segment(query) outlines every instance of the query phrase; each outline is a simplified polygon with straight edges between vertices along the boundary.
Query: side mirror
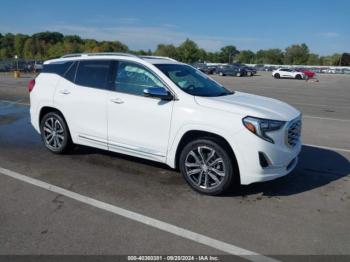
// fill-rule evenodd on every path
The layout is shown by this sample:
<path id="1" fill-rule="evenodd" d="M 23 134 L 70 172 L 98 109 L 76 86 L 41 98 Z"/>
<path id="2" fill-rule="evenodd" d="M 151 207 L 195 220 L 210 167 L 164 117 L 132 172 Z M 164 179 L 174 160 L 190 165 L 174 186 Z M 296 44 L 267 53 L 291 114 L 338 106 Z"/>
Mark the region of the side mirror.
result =
<path id="1" fill-rule="evenodd" d="M 164 88 L 160 87 L 150 87 L 152 88 L 148 88 L 144 89 L 143 94 L 144 92 L 144 96 L 149 97 L 154 97 L 159 98 L 163 100 L 173 100 L 173 96 L 169 91 Z"/>

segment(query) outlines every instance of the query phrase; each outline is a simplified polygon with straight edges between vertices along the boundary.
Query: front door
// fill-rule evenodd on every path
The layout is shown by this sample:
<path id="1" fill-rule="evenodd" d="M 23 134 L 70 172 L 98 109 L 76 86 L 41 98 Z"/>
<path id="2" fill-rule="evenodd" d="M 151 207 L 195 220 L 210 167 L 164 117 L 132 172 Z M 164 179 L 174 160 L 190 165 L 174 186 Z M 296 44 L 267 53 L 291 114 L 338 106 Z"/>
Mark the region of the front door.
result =
<path id="1" fill-rule="evenodd" d="M 155 98 L 145 97 L 143 93 L 144 89 L 150 87 L 166 87 L 158 77 L 148 69 L 142 65 L 136 63 L 119 61 L 115 63 L 111 90 L 108 101 L 108 144 L 110 150 L 129 154 L 159 161 L 165 161 L 167 151 L 172 111 L 174 101 L 165 101 Z"/>

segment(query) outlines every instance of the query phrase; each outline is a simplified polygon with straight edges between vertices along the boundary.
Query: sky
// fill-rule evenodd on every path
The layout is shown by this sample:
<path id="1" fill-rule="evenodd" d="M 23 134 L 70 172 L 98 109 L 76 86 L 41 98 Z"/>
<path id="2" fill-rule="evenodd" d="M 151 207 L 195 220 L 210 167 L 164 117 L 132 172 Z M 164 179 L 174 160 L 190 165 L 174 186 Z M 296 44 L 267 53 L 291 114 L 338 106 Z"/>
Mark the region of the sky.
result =
<path id="1" fill-rule="evenodd" d="M 289 1 L 271 0 L 267 1 L 259 0 L 240 1 L 220 0 L 126 0 L 122 1 L 114 0 L 68 0 L 51 1 L 35 0 L 31 1 L 19 0 L 14 1 L 2 0 L 0 4 L 0 30 L 2 34 L 9 32 L 30 34 L 43 31 L 58 31 L 64 34 L 76 34 L 84 38 L 93 38 L 99 40 L 118 40 L 128 45 L 131 50 L 154 50 L 159 43 L 178 45 L 187 38 L 194 40 L 200 47 L 210 51 L 216 51 L 226 45 L 234 45 L 240 50 L 251 50 L 256 51 L 260 49 L 275 48 L 283 49 L 292 44 L 306 43 L 312 52 L 324 55 L 332 54 L 336 52 L 350 52 L 350 0 L 295 0 Z"/>

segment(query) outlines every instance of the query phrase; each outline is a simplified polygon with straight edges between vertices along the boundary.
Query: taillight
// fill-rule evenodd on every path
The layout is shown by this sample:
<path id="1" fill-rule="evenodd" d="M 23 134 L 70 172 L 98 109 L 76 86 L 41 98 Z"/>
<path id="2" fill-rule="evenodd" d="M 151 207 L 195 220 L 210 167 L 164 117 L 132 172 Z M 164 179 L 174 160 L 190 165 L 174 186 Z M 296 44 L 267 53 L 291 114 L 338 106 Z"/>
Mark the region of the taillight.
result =
<path id="1" fill-rule="evenodd" d="M 28 86 L 28 90 L 30 93 L 33 89 L 35 85 L 35 79 L 33 79 L 29 81 Z"/>

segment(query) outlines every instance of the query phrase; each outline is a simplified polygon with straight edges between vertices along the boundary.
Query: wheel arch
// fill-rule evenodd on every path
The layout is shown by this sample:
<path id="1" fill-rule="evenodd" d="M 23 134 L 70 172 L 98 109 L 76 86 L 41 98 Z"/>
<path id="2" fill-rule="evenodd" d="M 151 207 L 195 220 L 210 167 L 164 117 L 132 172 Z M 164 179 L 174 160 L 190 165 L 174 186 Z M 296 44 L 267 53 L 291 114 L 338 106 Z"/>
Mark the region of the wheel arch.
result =
<path id="1" fill-rule="evenodd" d="M 72 136 L 69 124 L 68 124 L 67 120 L 62 112 L 58 109 L 54 107 L 50 106 L 44 106 L 40 109 L 39 116 L 39 120 L 38 118 L 39 124 L 39 128 L 40 130 L 40 126 L 42 118 L 48 113 L 52 112 L 56 112 L 57 113 L 62 117 L 66 124 L 71 138 L 72 140 Z"/>
<path id="2" fill-rule="evenodd" d="M 204 139 L 212 139 L 224 148 L 225 148 L 233 161 L 233 165 L 235 169 L 236 169 L 238 174 L 237 178 L 240 179 L 240 175 L 238 162 L 234 151 L 229 142 L 222 136 L 211 132 L 200 130 L 188 130 L 182 135 L 180 140 L 177 145 L 175 155 L 174 163 L 175 169 L 179 169 L 179 160 L 181 152 L 186 145 L 188 143 L 194 140 L 206 138 Z"/>

